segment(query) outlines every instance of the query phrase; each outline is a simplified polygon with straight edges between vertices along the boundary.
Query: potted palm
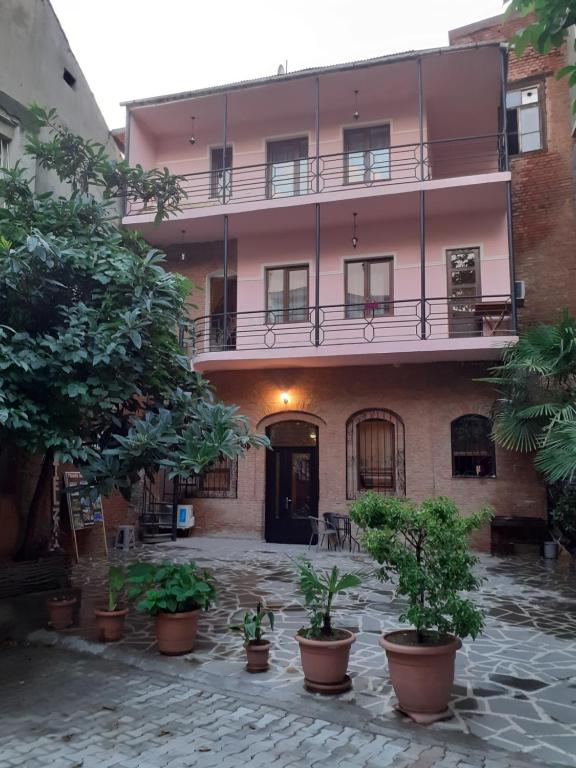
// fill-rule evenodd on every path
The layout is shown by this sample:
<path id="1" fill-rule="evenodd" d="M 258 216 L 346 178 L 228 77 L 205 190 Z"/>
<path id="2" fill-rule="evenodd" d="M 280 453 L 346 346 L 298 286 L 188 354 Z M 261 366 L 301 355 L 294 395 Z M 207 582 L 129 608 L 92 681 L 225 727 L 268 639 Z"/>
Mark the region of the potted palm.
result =
<path id="1" fill-rule="evenodd" d="M 329 571 L 316 571 L 310 562 L 302 557 L 294 561 L 299 591 L 304 598 L 304 603 L 309 615 L 309 625 L 300 629 L 295 637 L 300 647 L 301 660 L 305 678 L 304 687 L 313 692 L 328 694 L 338 694 L 350 689 L 352 683 L 347 671 L 350 649 L 356 638 L 352 631 L 333 627 L 331 614 L 335 597 L 347 589 L 358 586 L 361 582 L 360 577 L 352 573 L 341 573 L 336 565 Z"/>
<path id="2" fill-rule="evenodd" d="M 120 640 L 123 634 L 125 618 L 128 612 L 128 608 L 122 605 L 126 581 L 126 573 L 124 567 L 117 565 L 109 567 L 107 583 L 107 604 L 105 608 L 94 610 L 99 639 L 105 642 L 112 642 Z"/>
<path id="3" fill-rule="evenodd" d="M 48 599 L 47 603 L 48 617 L 48 623 L 51 629 L 62 630 L 70 627 L 73 623 L 73 615 L 77 600 L 76 596 L 63 594 L 54 596 Z"/>
<path id="4" fill-rule="evenodd" d="M 247 659 L 246 670 L 251 673 L 267 671 L 269 667 L 269 658 L 270 642 L 263 639 L 264 630 L 263 625 L 266 619 L 272 631 L 274 627 L 274 613 L 270 610 L 266 610 L 259 601 L 255 611 L 245 611 L 242 624 L 230 626 L 231 630 L 242 632 Z"/>
<path id="5" fill-rule="evenodd" d="M 128 597 L 141 599 L 136 606 L 138 610 L 146 612 L 155 617 L 155 625 L 158 650 L 164 655 L 181 655 L 193 650 L 197 629 L 198 618 L 201 610 L 207 610 L 216 597 L 216 591 L 211 574 L 205 570 L 199 570 L 194 563 L 176 564 L 168 562 L 158 563 L 149 563 L 137 562 L 129 568 L 127 580 L 132 585 Z"/>
<path id="6" fill-rule="evenodd" d="M 451 716 L 448 704 L 454 678 L 455 656 L 463 638 L 477 636 L 483 628 L 483 614 L 461 593 L 477 590 L 480 582 L 472 571 L 477 559 L 469 550 L 468 541 L 469 534 L 487 522 L 491 516 L 490 510 L 484 510 L 466 517 L 461 516 L 455 504 L 446 497 L 430 498 L 417 505 L 409 500 L 382 496 L 369 492 L 358 498 L 350 507 L 350 516 L 363 532 L 361 536 L 362 546 L 380 565 L 379 576 L 383 579 L 395 577 L 397 584 L 397 594 L 407 599 L 407 605 L 399 619 L 411 625 L 411 629 L 400 629 L 383 635 L 380 642 L 387 655 L 391 681 L 398 700 L 398 708 L 417 722 L 429 723 Z"/>

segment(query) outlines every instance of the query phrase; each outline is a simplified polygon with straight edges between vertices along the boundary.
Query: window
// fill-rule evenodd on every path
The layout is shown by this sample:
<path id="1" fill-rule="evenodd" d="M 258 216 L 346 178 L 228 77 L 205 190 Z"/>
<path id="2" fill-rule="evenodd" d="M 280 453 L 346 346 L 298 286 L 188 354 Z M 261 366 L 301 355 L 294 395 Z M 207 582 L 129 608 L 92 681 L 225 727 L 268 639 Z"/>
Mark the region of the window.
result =
<path id="1" fill-rule="evenodd" d="M 542 139 L 541 106 L 540 102 L 541 92 L 540 87 L 536 85 L 508 92 L 506 98 L 507 113 L 506 111 L 508 151 L 511 156 L 541 149 L 543 145 Z"/>
<path id="2" fill-rule="evenodd" d="M 452 461 L 453 477 L 495 477 L 496 473 L 495 460 L 495 450 L 494 443 L 491 437 L 491 422 L 487 417 L 479 415 L 465 415 L 454 420 L 451 425 Z"/>
<path id="3" fill-rule="evenodd" d="M 371 409 L 361 411 L 353 415 L 347 422 L 346 445 L 347 475 L 347 499 L 353 499 L 366 490 L 387 495 L 405 495 L 404 430 L 403 422 L 396 414 L 386 409 Z"/>
<path id="4" fill-rule="evenodd" d="M 272 198 L 306 194 L 308 190 L 308 138 L 300 138 L 267 142 L 267 197 Z"/>
<path id="5" fill-rule="evenodd" d="M 308 283 L 308 266 L 294 266 L 296 267 L 272 268 L 266 270 L 266 306 L 268 323 L 295 322 L 306 322 L 309 316 L 308 307 L 309 288 Z"/>
<path id="6" fill-rule="evenodd" d="M 462 248 L 450 249 L 446 251 L 447 261 L 448 317 L 450 337 L 457 337 L 482 335 L 482 318 L 476 315 L 476 305 L 481 299 L 480 274 L 480 251 L 478 247 L 464 247 Z"/>
<path id="7" fill-rule="evenodd" d="M 368 316 L 374 317 L 392 314 L 393 308 L 392 302 L 393 296 L 393 260 L 391 257 L 361 261 L 351 261 L 345 262 L 345 294 L 346 318 L 356 318 Z"/>
<path id="8" fill-rule="evenodd" d="M 362 183 L 367 184 L 390 179 L 390 125 L 382 125 L 353 129 L 344 130 L 345 174 L 345 184 Z"/>
<path id="9" fill-rule="evenodd" d="M 238 464 L 237 459 L 232 459 L 225 457 L 220 457 L 202 471 L 200 475 L 193 476 L 180 487 L 181 495 L 199 498 L 237 498 L 237 484 Z"/>
<path id="10" fill-rule="evenodd" d="M 210 185 L 210 198 L 223 199 L 224 193 L 227 200 L 231 195 L 232 179 L 232 168 L 233 160 L 232 147 L 226 147 L 225 159 L 223 155 L 222 147 L 211 148 L 210 163 L 211 176 Z M 223 159 L 225 160 L 224 166 Z"/>
<path id="11" fill-rule="evenodd" d="M 63 78 L 66 83 L 72 88 L 74 89 L 76 84 L 76 79 L 69 70 L 65 68 L 63 72 Z"/>
<path id="12" fill-rule="evenodd" d="M 0 167 L 6 168 L 10 168 L 9 148 L 10 144 L 10 140 L 1 136 L 0 137 Z"/>

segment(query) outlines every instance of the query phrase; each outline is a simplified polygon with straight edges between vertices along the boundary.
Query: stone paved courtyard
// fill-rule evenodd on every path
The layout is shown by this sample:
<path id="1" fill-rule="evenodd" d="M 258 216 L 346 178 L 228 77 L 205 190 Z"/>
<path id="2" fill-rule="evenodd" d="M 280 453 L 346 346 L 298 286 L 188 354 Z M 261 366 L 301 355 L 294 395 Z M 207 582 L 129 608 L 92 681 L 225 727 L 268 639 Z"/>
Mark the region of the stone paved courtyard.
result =
<path id="1" fill-rule="evenodd" d="M 486 632 L 474 643 L 466 642 L 458 657 L 456 679 L 452 700 L 455 719 L 428 729 L 439 737 L 471 733 L 493 746 L 524 753 L 545 762 L 576 766 L 576 588 L 571 563 L 551 563 L 532 556 L 502 560 L 484 556 L 479 569 L 485 580 L 479 599 L 487 613 Z M 180 669 L 236 684 L 246 682 L 262 691 L 263 701 L 292 700 L 320 701 L 325 712 L 333 706 L 331 701 L 303 693 L 299 657 L 293 635 L 306 620 L 292 583 L 290 558 L 307 548 L 267 544 L 255 541 L 195 538 L 171 544 L 141 547 L 135 555 L 113 554 L 115 560 L 139 558 L 193 560 L 214 570 L 220 593 L 220 604 L 201 617 L 198 642 L 195 652 L 174 662 L 160 657 L 154 651 L 151 619 L 134 612 L 129 616 L 126 637 L 117 647 L 94 646 L 95 632 L 90 619 L 93 607 L 101 602 L 105 563 L 99 559 L 84 559 L 75 574 L 76 583 L 83 587 L 83 617 L 81 629 L 73 631 L 92 643 L 83 647 L 117 658 L 130 658 L 140 665 L 180 665 Z M 396 627 L 402 605 L 390 585 L 376 581 L 372 562 L 366 556 L 312 551 L 310 557 L 326 568 L 338 561 L 344 568 L 360 572 L 364 578 L 363 586 L 341 598 L 336 610 L 337 624 L 357 632 L 349 669 L 354 680 L 354 690 L 340 697 L 341 702 L 366 711 L 366 716 L 388 724 L 401 724 L 402 718 L 394 710 L 385 657 L 377 642 L 381 631 Z M 277 612 L 277 628 L 273 635 L 272 669 L 264 675 L 250 676 L 243 671 L 243 651 L 239 638 L 226 629 L 248 607 L 253 607 L 260 597 Z M 38 633 L 35 640 L 45 640 L 54 633 Z"/>

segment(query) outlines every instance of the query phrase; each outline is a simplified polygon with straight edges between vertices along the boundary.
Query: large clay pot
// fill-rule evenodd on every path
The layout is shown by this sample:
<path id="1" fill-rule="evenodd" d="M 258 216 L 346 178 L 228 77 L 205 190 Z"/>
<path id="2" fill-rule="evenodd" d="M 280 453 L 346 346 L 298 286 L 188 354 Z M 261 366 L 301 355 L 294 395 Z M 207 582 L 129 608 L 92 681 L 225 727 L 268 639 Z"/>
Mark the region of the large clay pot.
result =
<path id="1" fill-rule="evenodd" d="M 49 625 L 52 629 L 59 630 L 65 629 L 71 626 L 73 622 L 73 612 L 77 601 L 76 597 L 62 598 L 50 598 L 47 603 L 49 618 Z"/>
<path id="2" fill-rule="evenodd" d="M 328 694 L 337 694 L 348 690 L 352 687 L 352 682 L 347 673 L 351 645 L 355 642 L 356 638 L 354 634 L 347 630 L 337 630 L 345 636 L 335 640 L 325 640 L 309 639 L 298 634 L 294 635 L 300 647 L 301 660 L 305 678 L 304 684 L 305 688 L 313 692 Z"/>
<path id="3" fill-rule="evenodd" d="M 257 673 L 267 671 L 269 668 L 269 658 L 270 642 L 263 640 L 257 643 L 250 643 L 245 647 L 247 660 L 246 670 L 251 673 Z"/>
<path id="4" fill-rule="evenodd" d="M 156 616 L 156 633 L 158 649 L 163 655 L 180 655 L 188 653 L 193 650 L 197 629 L 197 625 L 200 608 L 193 611 L 175 613 L 159 612 Z"/>
<path id="5" fill-rule="evenodd" d="M 398 700 L 398 708 L 418 723 L 427 724 L 453 716 L 448 706 L 454 679 L 455 654 L 461 646 L 461 639 L 446 634 L 444 642 L 435 644 L 416 644 L 416 631 L 395 631 L 382 636 L 379 642 L 386 652 L 389 666 L 390 679 Z"/>
<path id="6" fill-rule="evenodd" d="M 118 641 L 122 638 L 125 618 L 128 613 L 128 608 L 114 611 L 102 610 L 94 610 L 94 614 L 96 618 L 96 624 L 98 631 L 98 639 L 104 642 L 113 642 Z"/>

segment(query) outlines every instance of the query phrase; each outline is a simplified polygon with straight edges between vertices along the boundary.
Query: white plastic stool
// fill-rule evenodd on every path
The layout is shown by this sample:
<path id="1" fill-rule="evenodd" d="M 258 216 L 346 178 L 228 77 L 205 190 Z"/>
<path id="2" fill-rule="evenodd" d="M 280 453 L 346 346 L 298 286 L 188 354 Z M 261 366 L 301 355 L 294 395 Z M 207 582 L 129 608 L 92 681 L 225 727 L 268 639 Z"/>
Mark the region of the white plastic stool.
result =
<path id="1" fill-rule="evenodd" d="M 135 532 L 135 525 L 119 525 L 116 533 L 115 546 L 114 544 L 115 549 L 121 549 L 124 551 L 128 551 L 131 549 L 136 547 Z"/>

